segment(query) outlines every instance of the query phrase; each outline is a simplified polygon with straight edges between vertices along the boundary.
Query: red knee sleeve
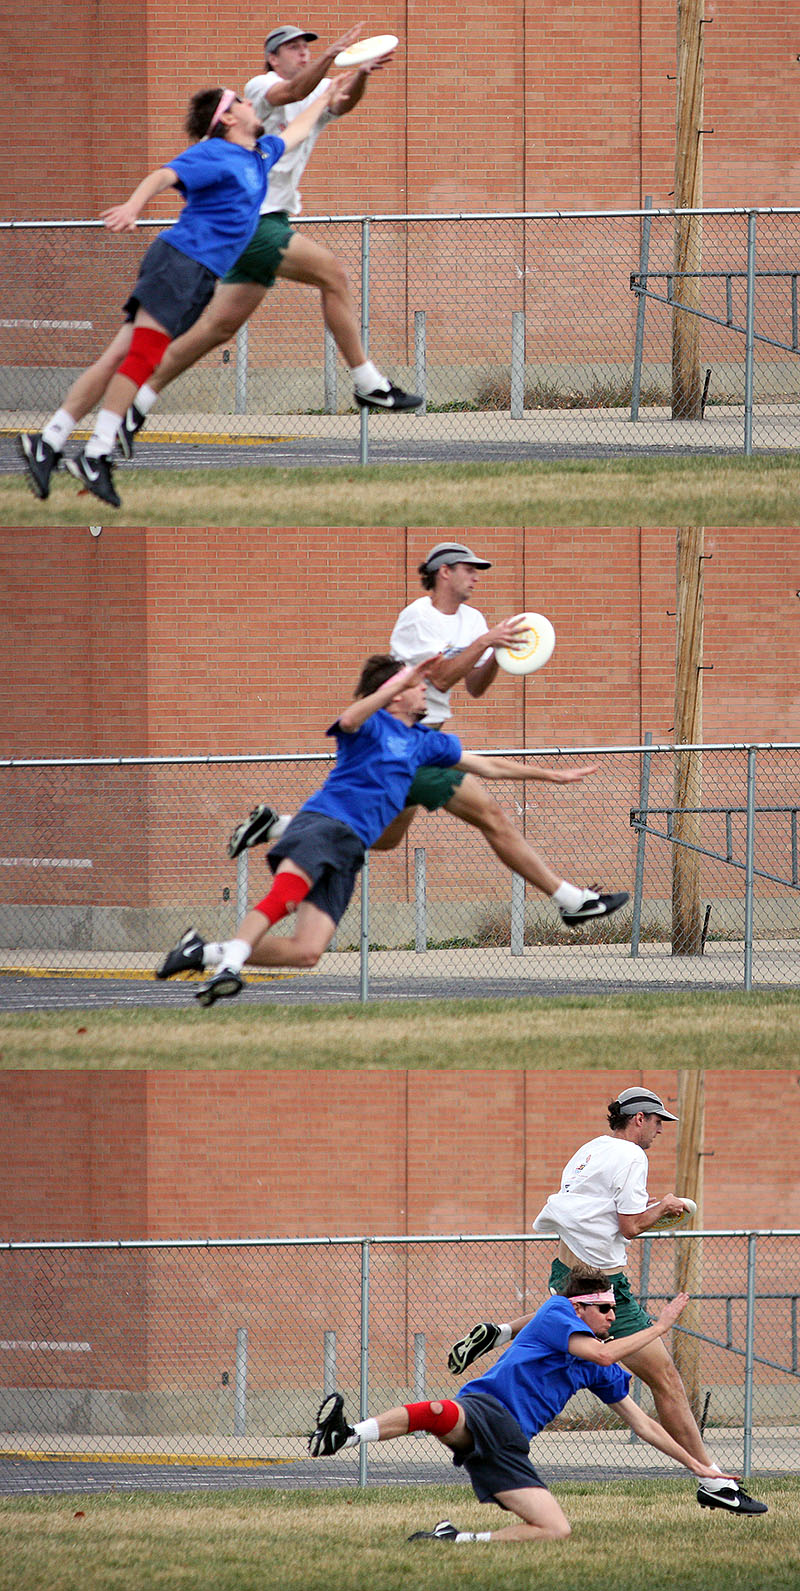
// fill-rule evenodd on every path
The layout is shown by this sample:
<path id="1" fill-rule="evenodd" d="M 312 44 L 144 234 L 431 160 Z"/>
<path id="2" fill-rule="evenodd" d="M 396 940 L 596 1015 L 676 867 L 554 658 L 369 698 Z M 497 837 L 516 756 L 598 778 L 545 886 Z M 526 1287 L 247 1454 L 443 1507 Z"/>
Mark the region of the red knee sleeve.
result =
<path id="1" fill-rule="evenodd" d="M 127 377 L 136 383 L 137 389 L 146 383 L 162 359 L 167 347 L 172 339 L 165 333 L 150 327 L 135 326 L 133 332 L 130 348 L 123 362 L 118 368 L 118 373 Z"/>
<path id="2" fill-rule="evenodd" d="M 446 1434 L 452 1430 L 457 1422 L 459 1413 L 458 1405 L 450 1399 L 437 1400 L 441 1405 L 441 1413 L 433 1413 L 431 1402 L 422 1402 L 405 1405 L 409 1418 L 409 1432 L 423 1430 L 439 1436 Z"/>
<path id="3" fill-rule="evenodd" d="M 307 880 L 294 873 L 288 871 L 277 874 L 268 895 L 253 908 L 265 916 L 272 925 L 294 910 L 309 892 L 310 886 Z"/>

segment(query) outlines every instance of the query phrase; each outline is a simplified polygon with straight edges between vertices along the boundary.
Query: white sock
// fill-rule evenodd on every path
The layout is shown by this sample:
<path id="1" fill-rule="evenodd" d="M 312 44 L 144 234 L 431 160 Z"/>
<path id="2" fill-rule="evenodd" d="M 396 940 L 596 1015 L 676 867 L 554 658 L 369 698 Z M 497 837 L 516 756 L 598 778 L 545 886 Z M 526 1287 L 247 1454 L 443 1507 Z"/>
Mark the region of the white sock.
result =
<path id="1" fill-rule="evenodd" d="M 220 963 L 223 959 L 224 948 L 222 943 L 218 942 L 206 942 L 203 949 L 203 967 L 215 966 Z"/>
<path id="2" fill-rule="evenodd" d="M 352 1447 L 358 1445 L 362 1442 L 375 1441 L 380 1439 L 377 1418 L 368 1418 L 354 1425 L 353 1433 L 345 1442 L 345 1447 Z"/>
<path id="3" fill-rule="evenodd" d="M 704 1477 L 700 1478 L 699 1484 L 702 1488 L 711 1493 L 716 1493 L 730 1486 L 736 1487 L 737 1483 L 726 1478 L 720 1475 L 720 1480 Z M 717 1465 L 712 1466 L 717 1470 Z"/>
<path id="4" fill-rule="evenodd" d="M 376 390 L 388 391 L 390 384 L 371 361 L 368 360 L 360 366 L 352 367 L 351 372 L 355 388 L 364 395 Z"/>
<path id="5" fill-rule="evenodd" d="M 473 1532 L 459 1531 L 455 1539 L 455 1543 L 478 1542 L 488 1542 L 492 1540 L 491 1532 Z"/>
<path id="6" fill-rule="evenodd" d="M 113 452 L 121 419 L 120 415 L 108 409 L 101 409 L 97 415 L 94 431 L 85 448 L 86 456 L 93 458 L 110 456 Z"/>
<path id="7" fill-rule="evenodd" d="M 235 938 L 224 943 L 219 947 L 221 952 L 220 959 L 223 964 L 230 969 L 239 972 L 251 953 L 251 945 L 245 940 Z"/>
<path id="8" fill-rule="evenodd" d="M 56 451 L 61 452 L 75 426 L 75 419 L 64 409 L 60 407 L 43 428 L 42 434 L 43 440 Z"/>
<path id="9" fill-rule="evenodd" d="M 592 897 L 593 892 L 579 888 L 564 880 L 555 892 L 552 898 L 557 905 L 569 912 L 576 912 L 585 902 Z"/>
<path id="10" fill-rule="evenodd" d="M 138 411 L 143 415 L 147 415 L 157 402 L 160 394 L 148 384 L 146 383 L 140 387 L 136 393 L 133 401 Z"/>

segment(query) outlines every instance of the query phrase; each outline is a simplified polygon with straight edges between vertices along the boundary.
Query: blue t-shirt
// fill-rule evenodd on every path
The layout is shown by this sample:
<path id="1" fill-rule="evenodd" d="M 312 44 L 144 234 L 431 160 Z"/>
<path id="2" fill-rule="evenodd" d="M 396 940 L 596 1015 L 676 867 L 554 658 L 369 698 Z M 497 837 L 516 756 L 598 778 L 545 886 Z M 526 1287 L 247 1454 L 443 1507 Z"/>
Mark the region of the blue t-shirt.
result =
<path id="1" fill-rule="evenodd" d="M 203 139 L 164 164 L 178 173 L 178 186 L 187 202 L 176 223 L 160 235 L 172 246 L 221 277 L 234 264 L 252 237 L 258 224 L 261 205 L 266 195 L 269 171 L 285 151 L 284 139 L 273 135 L 263 135 L 253 151 L 223 138 Z"/>
<path id="2" fill-rule="evenodd" d="M 529 1440 L 562 1411 L 571 1396 L 581 1388 L 587 1388 L 606 1404 L 618 1402 L 628 1394 L 631 1376 L 618 1365 L 605 1367 L 570 1354 L 567 1346 L 570 1335 L 577 1332 L 594 1335 L 579 1318 L 571 1302 L 564 1297 L 554 1296 L 545 1302 L 533 1318 L 517 1335 L 495 1364 L 482 1375 L 462 1386 L 457 1396 L 473 1391 L 491 1394 L 513 1415 Z"/>
<path id="3" fill-rule="evenodd" d="M 403 807 L 414 775 L 419 767 L 429 765 L 448 767 L 460 762 L 462 749 L 459 737 L 417 725 L 407 726 L 384 709 L 378 709 L 354 732 L 343 732 L 337 720 L 326 732 L 337 739 L 337 763 L 321 788 L 300 809 L 320 812 L 349 825 L 368 849 Z"/>

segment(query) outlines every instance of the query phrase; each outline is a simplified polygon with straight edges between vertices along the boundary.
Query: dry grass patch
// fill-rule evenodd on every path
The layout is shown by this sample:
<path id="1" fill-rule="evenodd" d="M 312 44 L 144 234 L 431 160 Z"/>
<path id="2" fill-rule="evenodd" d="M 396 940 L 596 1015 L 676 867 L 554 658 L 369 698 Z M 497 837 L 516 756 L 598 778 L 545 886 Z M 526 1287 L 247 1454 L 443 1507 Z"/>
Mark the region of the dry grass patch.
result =
<path id="1" fill-rule="evenodd" d="M 450 465 L 434 464 L 294 469 L 235 467 L 230 469 L 156 470 L 141 468 L 119 474 L 123 508 L 117 512 L 78 494 L 59 476 L 46 506 L 34 500 L 18 476 L 0 477 L 0 524 L 18 526 L 103 524 L 129 526 L 395 525 L 462 526 L 468 492 L 470 523 L 539 526 L 558 524 L 597 526 L 696 522 L 712 525 L 767 526 L 795 524 L 800 483 L 800 460 L 794 454 L 749 458 L 693 457 Z"/>
<path id="2" fill-rule="evenodd" d="M 666 1069 L 693 1064 L 709 1068 L 782 1069 L 797 1067 L 800 1050 L 800 992 L 716 993 L 444 1001 L 427 1000 L 361 1005 L 223 1008 L 212 1011 L 95 1011 L 10 1013 L 0 1018 L 0 1069 L 195 1069 L 344 1068 L 430 1069 L 455 1069 L 600 1070 L 617 1068 L 626 1054 L 638 1061 L 644 1045 L 650 1068 Z"/>
<path id="3" fill-rule="evenodd" d="M 793 1477 L 758 1483 L 757 1492 L 771 1504 L 768 1516 L 747 1521 L 699 1512 L 690 1482 L 679 1480 L 554 1487 L 574 1528 L 569 1542 L 557 1544 L 448 1546 L 431 1543 L 409 1544 L 406 1536 L 446 1515 L 463 1528 L 496 1528 L 505 1521 L 497 1509 L 477 1505 L 466 1487 L 376 1488 L 328 1493 L 255 1491 L 157 1497 L 152 1494 L 56 1497 L 0 1502 L 0 1591 L 151 1591 L 332 1591 L 394 1591 L 404 1587 L 473 1591 L 562 1591 L 566 1583 L 586 1591 L 739 1591 L 794 1591 L 800 1580 L 800 1481 Z"/>

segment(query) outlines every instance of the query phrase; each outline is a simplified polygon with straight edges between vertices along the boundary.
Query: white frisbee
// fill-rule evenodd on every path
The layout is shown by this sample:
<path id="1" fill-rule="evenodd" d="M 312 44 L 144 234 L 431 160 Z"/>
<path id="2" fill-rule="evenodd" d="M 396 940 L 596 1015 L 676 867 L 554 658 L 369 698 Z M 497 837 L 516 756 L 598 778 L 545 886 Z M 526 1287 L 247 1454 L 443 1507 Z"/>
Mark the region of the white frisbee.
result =
<path id="1" fill-rule="evenodd" d="M 334 59 L 334 65 L 338 67 L 352 67 L 368 64 L 385 56 L 395 49 L 399 42 L 396 36 L 388 34 L 375 36 L 356 42 L 348 48 L 338 53 Z"/>
<path id="2" fill-rule="evenodd" d="M 528 612 L 516 616 L 526 621 L 526 629 L 521 631 L 512 646 L 501 646 L 494 649 L 498 664 L 506 671 L 513 674 L 526 674 L 541 668 L 550 660 L 555 644 L 555 632 L 550 621 L 540 613 Z"/>
<path id="3" fill-rule="evenodd" d="M 645 1234 L 661 1230 L 670 1230 L 688 1224 L 693 1218 L 697 1210 L 697 1203 L 689 1197 L 682 1197 L 684 1208 L 680 1214 L 674 1215 L 662 1215 Z"/>

